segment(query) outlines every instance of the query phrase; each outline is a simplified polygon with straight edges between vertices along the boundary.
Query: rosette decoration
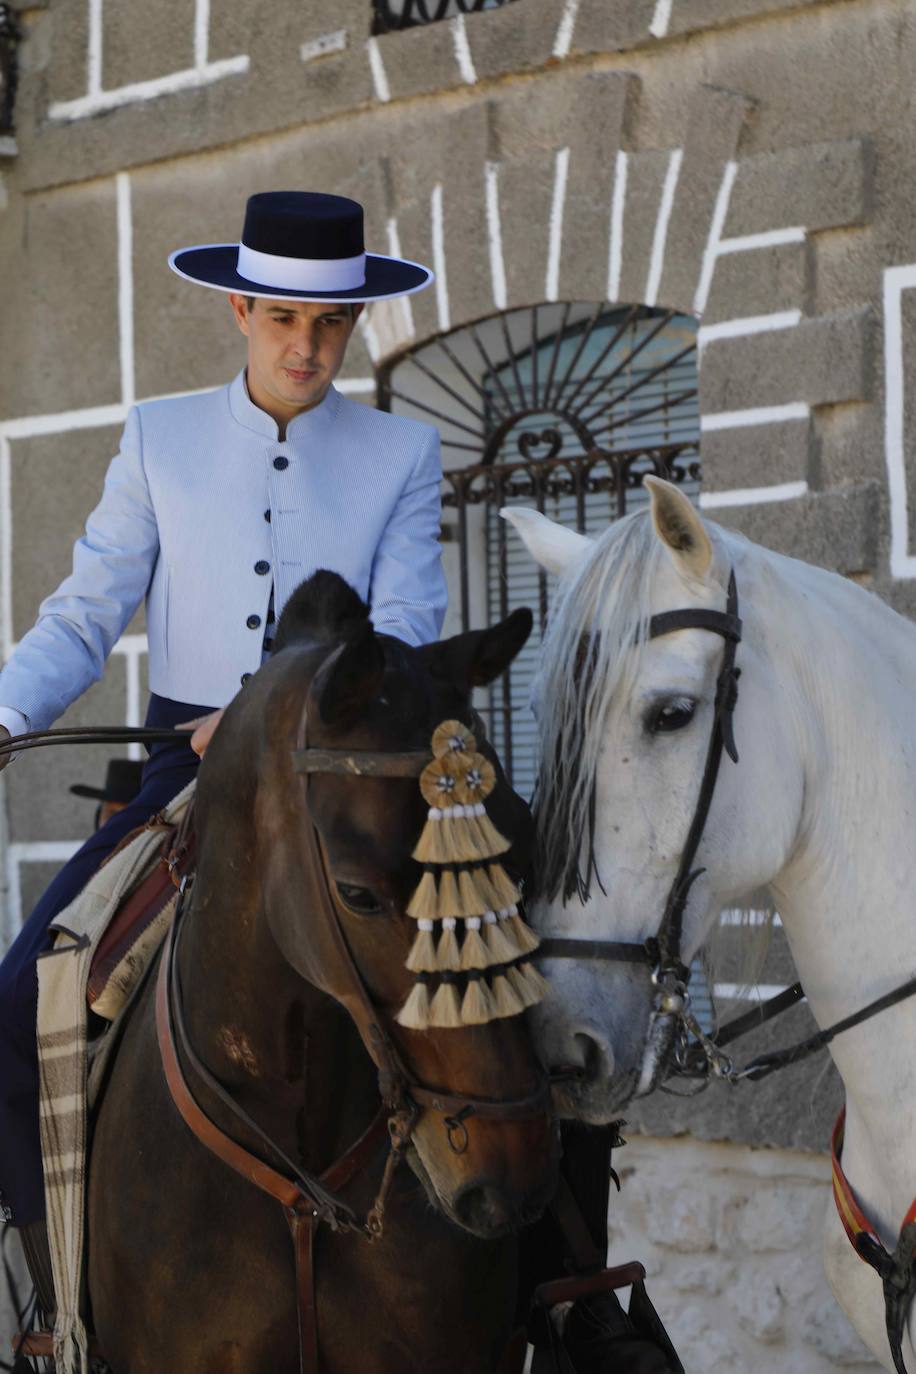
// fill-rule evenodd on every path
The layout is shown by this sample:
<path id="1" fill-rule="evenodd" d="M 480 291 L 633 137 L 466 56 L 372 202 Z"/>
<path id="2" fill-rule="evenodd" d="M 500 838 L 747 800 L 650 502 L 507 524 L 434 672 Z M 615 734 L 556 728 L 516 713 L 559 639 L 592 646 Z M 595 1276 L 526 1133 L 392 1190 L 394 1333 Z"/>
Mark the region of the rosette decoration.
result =
<path id="1" fill-rule="evenodd" d="M 461 1027 L 516 1015 L 543 998 L 548 984 L 530 960 L 539 940 L 518 914 L 519 890 L 498 861 L 511 847 L 489 818 L 484 802 L 497 784 L 493 765 L 478 751 L 474 734 L 458 721 L 443 722 L 432 737 L 433 758 L 420 777 L 420 790 L 429 807 L 427 820 L 412 856 L 423 865 L 423 875 L 406 911 L 417 922 L 417 933 L 406 964 L 417 980 L 397 1019 L 401 1025 L 414 1029 Z"/>

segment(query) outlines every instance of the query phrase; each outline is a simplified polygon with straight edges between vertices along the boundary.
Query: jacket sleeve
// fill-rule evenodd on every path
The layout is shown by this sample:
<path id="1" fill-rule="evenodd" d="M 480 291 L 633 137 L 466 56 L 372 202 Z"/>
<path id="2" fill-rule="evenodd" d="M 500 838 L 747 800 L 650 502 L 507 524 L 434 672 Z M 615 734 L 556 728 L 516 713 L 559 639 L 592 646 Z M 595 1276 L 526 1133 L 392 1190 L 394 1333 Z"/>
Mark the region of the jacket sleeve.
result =
<path id="1" fill-rule="evenodd" d="M 45 729 L 102 674 L 106 659 L 147 591 L 159 551 L 158 529 L 143 465 L 140 411 L 133 407 L 128 414 L 120 449 L 108 468 L 101 500 L 88 519 L 85 531 L 74 547 L 72 574 L 41 604 L 36 624 L 22 639 L 0 674 L 0 705 L 12 708 L 27 716 L 31 729 Z"/>
<path id="2" fill-rule="evenodd" d="M 447 589 L 441 562 L 440 534 L 441 516 L 441 464 L 439 434 L 433 427 L 428 427 L 416 463 L 386 526 L 373 562 L 370 597 L 372 619 L 376 628 L 413 646 L 438 640 L 447 605 Z"/>

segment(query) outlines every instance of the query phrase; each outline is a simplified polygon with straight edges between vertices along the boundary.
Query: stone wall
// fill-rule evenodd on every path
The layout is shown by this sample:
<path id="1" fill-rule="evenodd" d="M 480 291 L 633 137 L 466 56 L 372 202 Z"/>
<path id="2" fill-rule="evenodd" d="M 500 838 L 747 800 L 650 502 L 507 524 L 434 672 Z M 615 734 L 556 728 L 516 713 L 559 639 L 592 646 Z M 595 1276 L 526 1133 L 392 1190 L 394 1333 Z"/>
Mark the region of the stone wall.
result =
<path id="1" fill-rule="evenodd" d="M 833 1300 L 823 1276 L 820 1249 L 822 1218 L 831 1201 L 828 1160 L 798 1151 L 764 1151 L 729 1144 L 703 1145 L 682 1139 L 635 1139 L 615 1159 L 623 1188 L 611 1199 L 609 1217 L 610 1262 L 619 1263 L 637 1257 L 647 1268 L 647 1287 L 689 1374 L 828 1374 L 839 1369 L 851 1374 L 870 1374 L 879 1368 Z"/>
<path id="2" fill-rule="evenodd" d="M 370 1 L 236 0 L 19 0 L 22 42 L 16 156 L 0 148 L 0 240 L 5 302 L 0 321 L 0 656 L 7 656 L 68 566 L 70 546 L 96 496 L 132 401 L 223 384 L 244 360 L 224 299 L 171 276 L 164 259 L 176 245 L 234 238 L 248 193 L 280 186 L 315 186 L 357 196 L 366 206 L 370 245 L 434 263 L 438 283 L 409 304 L 376 307 L 353 342 L 341 385 L 371 404 L 377 366 L 435 335 L 519 305 L 565 299 L 661 305 L 701 318 L 702 508 L 760 541 L 856 577 L 906 613 L 916 610 L 916 534 L 911 507 L 913 398 L 903 383 L 916 352 L 916 147 L 911 136 L 916 13 L 908 0 L 539 0 L 372 39 Z M 0 778 L 0 933 L 7 941 L 54 870 L 90 828 L 91 807 L 68 796 L 68 784 L 102 777 L 105 750 L 32 755 Z M 818 1065 L 750 1098 L 711 1092 L 700 1104 L 653 1103 L 640 1114 L 641 1129 L 821 1150 L 839 1091 Z M 823 1162 L 797 1153 L 760 1155 L 723 1146 L 639 1141 L 631 1153 L 663 1171 L 725 1159 L 709 1197 L 712 1268 L 734 1262 L 730 1228 L 745 1181 L 786 1171 L 808 1197 L 823 1190 Z M 145 695 L 145 633 L 141 611 L 116 649 L 104 678 L 66 717 L 75 723 L 140 719 Z M 785 1341 L 799 1374 L 848 1360 L 805 1336 L 820 1329 L 814 1308 L 785 1296 Z M 747 1321 L 766 1355 L 767 1297 Z M 687 1335 L 707 1298 L 678 1296 Z M 792 975 L 777 944 L 767 978 L 782 984 Z M 780 1263 L 755 1250 L 747 1262 L 752 1277 Z M 726 1339 L 742 1352 L 739 1314 L 730 1310 Z M 689 1266 L 673 1259 L 671 1299 Z M 630 1248 L 644 1249 L 635 1202 Z M 801 1009 L 789 1029 L 804 1032 Z"/>

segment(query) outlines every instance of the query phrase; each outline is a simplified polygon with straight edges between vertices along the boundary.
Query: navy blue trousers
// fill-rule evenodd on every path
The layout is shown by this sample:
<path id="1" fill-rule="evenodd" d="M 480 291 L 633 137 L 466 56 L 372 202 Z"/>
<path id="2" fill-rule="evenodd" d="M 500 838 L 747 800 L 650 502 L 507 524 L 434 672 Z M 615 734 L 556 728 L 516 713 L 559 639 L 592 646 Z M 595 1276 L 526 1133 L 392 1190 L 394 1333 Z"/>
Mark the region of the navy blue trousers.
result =
<path id="1" fill-rule="evenodd" d="M 36 958 L 49 946 L 48 926 L 76 896 L 123 837 L 163 807 L 194 778 L 199 761 L 187 742 L 153 744 L 143 770 L 141 788 L 135 799 L 100 828 L 61 869 L 36 906 L 0 965 L 0 1204 L 7 1219 L 19 1227 L 43 1218 L 45 1208 L 39 1132 L 39 1085 L 36 1045 L 37 992 Z M 168 728 L 209 712 L 214 708 L 177 702 L 153 695 L 145 721 L 149 726 Z M 27 755 L 14 766 L 28 768 Z"/>

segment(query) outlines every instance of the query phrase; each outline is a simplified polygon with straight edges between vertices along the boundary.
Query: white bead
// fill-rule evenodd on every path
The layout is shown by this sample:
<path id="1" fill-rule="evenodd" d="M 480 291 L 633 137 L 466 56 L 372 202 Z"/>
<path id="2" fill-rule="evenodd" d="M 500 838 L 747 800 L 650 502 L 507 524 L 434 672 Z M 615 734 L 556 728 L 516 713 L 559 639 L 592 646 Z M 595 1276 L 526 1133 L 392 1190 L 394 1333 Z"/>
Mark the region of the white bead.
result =
<path id="1" fill-rule="evenodd" d="M 420 931 L 426 931 L 431 932 L 434 928 L 433 920 L 428 918 L 420 918 L 417 923 Z"/>
<path id="2" fill-rule="evenodd" d="M 481 926 L 481 921 L 480 917 L 467 917 L 465 921 L 466 928 L 470 930 L 479 930 Z"/>
<path id="3" fill-rule="evenodd" d="M 454 931 L 457 925 L 457 920 L 453 917 L 446 917 L 442 919 L 443 930 Z"/>
<path id="4" fill-rule="evenodd" d="M 486 924 L 493 925 L 498 922 L 497 914 L 493 911 L 486 911 L 484 915 L 483 919 Z"/>
<path id="5" fill-rule="evenodd" d="M 442 817 L 442 811 L 437 807 L 434 806 L 429 809 L 428 818 L 431 821 L 439 821 Z"/>

